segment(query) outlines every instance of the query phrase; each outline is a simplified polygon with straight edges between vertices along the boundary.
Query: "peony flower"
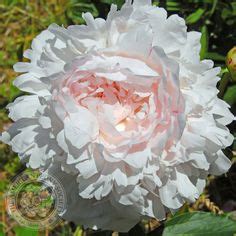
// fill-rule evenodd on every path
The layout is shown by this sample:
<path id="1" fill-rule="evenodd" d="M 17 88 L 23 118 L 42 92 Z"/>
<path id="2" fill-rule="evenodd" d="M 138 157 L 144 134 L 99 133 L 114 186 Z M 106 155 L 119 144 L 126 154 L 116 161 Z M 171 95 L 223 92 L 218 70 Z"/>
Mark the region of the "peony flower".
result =
<path id="1" fill-rule="evenodd" d="M 15 71 L 24 73 L 14 81 L 14 85 L 31 95 L 21 96 L 8 106 L 10 118 L 15 122 L 2 136 L 2 140 L 12 146 L 12 148 L 29 167 L 43 169 L 45 173 L 56 175 L 61 181 L 67 194 L 68 204 L 63 216 L 66 219 L 88 227 L 114 230 L 122 232 L 126 232 L 143 218 L 153 218 L 164 220 L 167 212 L 175 212 L 186 202 L 194 202 L 202 192 L 205 185 L 205 180 L 209 174 L 219 175 L 226 172 L 231 164 L 221 150 L 230 145 L 233 139 L 226 126 L 234 119 L 225 102 L 217 98 L 218 91 L 216 85 L 220 68 L 214 68 L 211 60 L 200 61 L 199 55 L 201 33 L 192 31 L 188 33 L 184 19 L 177 15 L 167 16 L 167 12 L 162 8 L 152 6 L 151 0 L 128 0 L 119 11 L 113 4 L 106 20 L 100 18 L 94 19 L 89 12 L 82 15 L 88 25 L 74 25 L 64 28 L 53 24 L 33 40 L 31 48 L 23 54 L 30 62 L 19 62 L 14 67 Z"/>

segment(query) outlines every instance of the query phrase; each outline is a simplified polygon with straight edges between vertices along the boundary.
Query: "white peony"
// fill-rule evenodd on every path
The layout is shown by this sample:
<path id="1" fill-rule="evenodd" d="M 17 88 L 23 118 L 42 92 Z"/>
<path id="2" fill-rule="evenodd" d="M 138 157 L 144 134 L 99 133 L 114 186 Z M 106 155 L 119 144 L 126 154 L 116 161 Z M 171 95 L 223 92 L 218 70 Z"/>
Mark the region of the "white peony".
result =
<path id="1" fill-rule="evenodd" d="M 2 141 L 8 143 L 12 148 L 29 167 L 38 168 L 57 176 L 61 181 L 67 194 L 68 202 L 67 209 L 63 217 L 68 220 L 90 227 L 126 232 L 143 218 L 151 217 L 161 220 L 165 219 L 167 211 L 174 212 L 186 202 L 194 202 L 203 191 L 208 174 L 220 175 L 228 170 L 231 164 L 221 150 L 233 143 L 233 137 L 225 126 L 234 119 L 226 103 L 218 98 L 216 85 L 220 68 L 213 68 L 213 62 L 209 60 L 200 61 L 199 55 L 201 33 L 188 31 L 184 20 L 176 14 L 167 18 L 167 12 L 162 8 L 152 6 L 151 0 L 127 0 L 120 11 L 113 4 L 106 20 L 100 18 L 94 19 L 89 12 L 83 15 L 87 25 L 73 25 L 66 29 L 53 24 L 33 40 L 31 48 L 23 54 L 30 62 L 19 62 L 14 67 L 16 72 L 25 72 L 14 81 L 14 85 L 31 95 L 21 96 L 8 106 L 10 118 L 15 122 L 1 137 Z"/>

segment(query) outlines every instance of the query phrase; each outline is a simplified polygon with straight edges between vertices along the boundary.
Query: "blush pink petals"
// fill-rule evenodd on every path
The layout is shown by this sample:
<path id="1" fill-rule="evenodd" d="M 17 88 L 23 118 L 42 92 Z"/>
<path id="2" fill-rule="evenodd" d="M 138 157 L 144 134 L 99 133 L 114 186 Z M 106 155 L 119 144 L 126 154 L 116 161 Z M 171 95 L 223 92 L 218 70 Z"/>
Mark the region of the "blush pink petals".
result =
<path id="1" fill-rule="evenodd" d="M 14 67 L 15 71 L 24 73 L 13 82 L 21 90 L 32 94 L 17 98 L 13 103 L 8 105 L 9 115 L 15 123 L 1 136 L 1 140 L 9 145 L 30 168 L 41 168 L 45 172 L 55 175 L 61 182 L 67 194 L 68 204 L 63 216 L 67 220 L 96 229 L 107 229 L 126 232 L 143 218 L 165 219 L 167 213 L 176 211 L 186 202 L 194 202 L 203 191 L 208 174 L 220 175 L 228 170 L 231 164 L 221 150 L 232 143 L 233 137 L 225 126 L 234 120 L 228 105 L 217 97 L 216 85 L 220 68 L 213 68 L 213 62 L 209 60 L 200 61 L 199 55 L 201 34 L 197 32 L 188 32 L 184 20 L 175 14 L 169 17 L 164 9 L 152 6 L 151 0 L 127 0 L 120 11 L 113 4 L 106 20 L 98 18 L 94 19 L 89 12 L 83 15 L 87 25 L 73 25 L 66 29 L 53 24 L 33 40 L 31 48 L 23 54 L 30 62 L 19 62 Z"/>

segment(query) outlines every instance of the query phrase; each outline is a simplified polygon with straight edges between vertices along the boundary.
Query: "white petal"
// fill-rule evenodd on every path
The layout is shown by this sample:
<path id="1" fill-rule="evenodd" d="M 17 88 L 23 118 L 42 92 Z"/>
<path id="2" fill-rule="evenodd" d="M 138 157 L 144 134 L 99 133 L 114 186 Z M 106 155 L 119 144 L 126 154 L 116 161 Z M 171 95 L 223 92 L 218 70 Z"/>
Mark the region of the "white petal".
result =
<path id="1" fill-rule="evenodd" d="M 90 142 L 92 142 L 97 136 L 99 131 L 98 128 L 98 124 L 97 120 L 92 113 L 88 110 L 84 108 L 80 107 L 78 107 L 78 109 L 76 113 L 70 113 L 68 117 L 67 116 L 64 122 L 65 128 L 65 136 L 68 141 L 75 147 L 79 149 L 81 148 Z"/>
<path id="2" fill-rule="evenodd" d="M 176 15 L 171 15 L 163 25 L 157 25 L 160 27 L 155 26 L 154 30 L 155 34 L 154 45 L 158 46 L 163 48 L 166 53 L 172 53 L 179 50 L 184 47 L 185 44 L 187 39 L 187 27 L 186 27 L 184 19 Z"/>
<path id="3" fill-rule="evenodd" d="M 39 101 L 38 96 L 34 95 L 30 96 L 22 96 L 17 98 L 14 102 L 14 103 L 9 104 L 7 107 L 9 110 L 9 117 L 15 121 L 20 119 L 23 118 L 31 118 L 35 116 L 37 111 L 41 105 Z"/>
<path id="4" fill-rule="evenodd" d="M 187 175 L 182 173 L 178 171 L 176 171 L 176 185 L 179 193 L 184 197 L 188 199 L 193 202 L 194 202 L 195 198 L 197 198 L 199 196 L 198 191 L 194 185 L 192 184 Z"/>
<path id="5" fill-rule="evenodd" d="M 182 206 L 183 202 L 183 200 L 180 200 L 177 196 L 178 191 L 177 187 L 174 183 L 169 180 L 168 181 L 165 186 L 162 186 L 159 190 L 160 198 L 163 204 L 167 207 L 173 209 L 177 209 Z"/>
<path id="6" fill-rule="evenodd" d="M 222 151 L 218 151 L 217 154 L 218 157 L 214 163 L 213 162 L 210 168 L 209 172 L 214 175 L 220 175 L 227 172 L 231 166 L 232 164 L 230 160 L 226 157 Z"/>

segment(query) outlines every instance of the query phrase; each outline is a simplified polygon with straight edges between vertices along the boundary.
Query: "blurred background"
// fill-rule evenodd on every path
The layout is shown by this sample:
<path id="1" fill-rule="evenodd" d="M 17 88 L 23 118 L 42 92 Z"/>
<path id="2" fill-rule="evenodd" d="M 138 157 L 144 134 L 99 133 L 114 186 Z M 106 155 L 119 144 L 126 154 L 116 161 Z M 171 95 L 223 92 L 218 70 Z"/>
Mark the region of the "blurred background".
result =
<path id="1" fill-rule="evenodd" d="M 6 105 L 22 94 L 12 83 L 16 75 L 12 68 L 13 64 L 19 61 L 23 61 L 23 53 L 30 45 L 33 38 L 52 23 L 67 26 L 73 24 L 83 24 L 82 13 L 89 11 L 96 17 L 101 17 L 105 18 L 112 3 L 116 4 L 120 7 L 124 2 L 124 0 L 0 0 L 0 132 L 7 128 L 11 123 L 7 115 Z M 202 32 L 202 36 L 201 40 L 202 48 L 200 55 L 202 59 L 212 59 L 216 66 L 222 67 L 221 76 L 221 80 L 218 85 L 219 91 L 219 96 L 232 106 L 231 111 L 236 115 L 236 69 L 232 67 L 227 68 L 226 63 L 226 57 L 229 50 L 236 46 L 236 1 L 224 0 L 161 0 L 159 1 L 153 1 L 153 4 L 166 8 L 169 14 L 178 14 L 185 18 L 189 30 L 196 30 Z M 25 168 L 19 161 L 17 155 L 6 145 L 0 142 L 0 236 L 5 235 L 17 235 L 21 236 L 48 235 L 72 236 L 93 235 L 118 235 L 118 233 L 112 232 L 100 232 L 86 231 L 80 226 L 76 226 L 72 223 L 68 222 L 63 222 L 54 229 L 48 230 L 44 232 L 30 232 L 23 227 L 19 227 L 16 222 L 9 218 L 4 207 L 3 195 L 12 177 L 19 173 Z M 236 207 L 236 141 L 233 145 L 224 151 L 233 163 L 231 168 L 227 175 L 218 177 L 209 176 L 207 186 L 203 195 L 194 205 L 185 205 L 178 213 L 198 211 L 211 212 L 220 215 L 231 211 L 231 217 L 235 217 Z M 154 220 L 142 222 L 130 231 L 129 235 L 169 235 L 164 231 L 165 225 Z M 234 62 L 230 64 L 236 64 L 236 49 L 229 52 L 228 61 Z M 235 136 L 236 134 L 236 121 L 228 127 Z"/>

